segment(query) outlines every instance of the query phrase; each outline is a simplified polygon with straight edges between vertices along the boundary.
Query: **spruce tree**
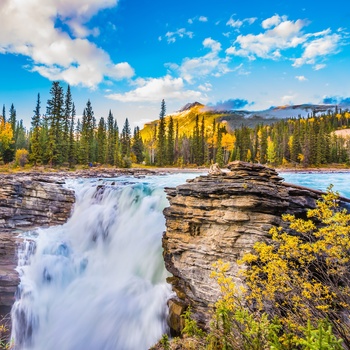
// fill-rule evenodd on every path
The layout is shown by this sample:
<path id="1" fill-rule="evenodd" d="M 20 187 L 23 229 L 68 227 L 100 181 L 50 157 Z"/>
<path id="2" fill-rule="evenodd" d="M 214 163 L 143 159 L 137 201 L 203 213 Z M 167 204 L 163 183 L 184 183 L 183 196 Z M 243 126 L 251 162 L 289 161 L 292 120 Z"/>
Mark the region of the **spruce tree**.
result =
<path id="1" fill-rule="evenodd" d="M 74 103 L 72 103 L 71 116 L 70 115 L 69 130 L 69 135 L 68 154 L 68 159 L 69 167 L 71 168 L 76 162 L 76 148 L 74 134 L 74 128 L 76 112 Z"/>
<path id="2" fill-rule="evenodd" d="M 31 137 L 31 160 L 35 166 L 42 163 L 42 151 L 40 143 L 41 118 L 40 111 L 41 105 L 40 98 L 40 94 L 38 94 L 37 97 L 37 101 L 36 105 L 32 119 L 31 126 L 32 124 Z"/>
<path id="3" fill-rule="evenodd" d="M 6 119 L 6 114 L 5 105 L 3 105 L 2 114 L 2 119 L 4 124 L 2 125 L 5 125 Z"/>
<path id="4" fill-rule="evenodd" d="M 164 98 L 161 103 L 161 109 L 159 117 L 158 131 L 157 146 L 157 155 L 156 157 L 158 166 L 164 166 L 166 163 L 166 155 L 167 157 L 166 150 L 166 124 L 165 120 L 166 108 Z"/>
<path id="5" fill-rule="evenodd" d="M 63 89 L 58 81 L 52 83 L 52 86 L 50 92 L 51 98 L 47 102 L 47 114 L 49 130 L 48 131 L 48 140 L 47 151 L 49 164 L 52 166 L 61 164 L 62 160 L 62 122 L 64 111 L 64 98 Z"/>
<path id="6" fill-rule="evenodd" d="M 109 114 L 107 120 L 107 143 L 106 162 L 107 164 L 112 165 L 114 164 L 116 142 L 114 124 L 114 118 L 112 113 L 109 109 Z"/>
<path id="7" fill-rule="evenodd" d="M 172 116 L 170 116 L 168 130 L 167 141 L 167 164 L 172 165 L 174 164 L 174 124 Z"/>
<path id="8" fill-rule="evenodd" d="M 68 162 L 69 154 L 69 150 L 70 134 L 72 107 L 72 97 L 70 87 L 68 84 L 67 90 L 65 95 L 64 108 L 64 113 L 62 123 L 62 162 Z"/>
<path id="9" fill-rule="evenodd" d="M 121 142 L 121 150 L 122 166 L 125 167 L 130 167 L 131 165 L 130 153 L 131 149 L 131 132 L 129 122 L 127 117 L 126 119 L 122 130 L 120 144 Z"/>
<path id="10" fill-rule="evenodd" d="M 136 160 L 137 163 L 139 164 L 143 162 L 144 158 L 144 153 L 143 155 L 144 148 L 142 139 L 140 134 L 140 130 L 138 126 L 134 128 L 134 133 L 132 145 L 132 151 L 135 156 Z"/>
<path id="11" fill-rule="evenodd" d="M 106 158 L 106 128 L 105 121 L 103 117 L 101 117 L 99 121 L 97 132 L 97 162 L 101 164 L 103 164 Z"/>

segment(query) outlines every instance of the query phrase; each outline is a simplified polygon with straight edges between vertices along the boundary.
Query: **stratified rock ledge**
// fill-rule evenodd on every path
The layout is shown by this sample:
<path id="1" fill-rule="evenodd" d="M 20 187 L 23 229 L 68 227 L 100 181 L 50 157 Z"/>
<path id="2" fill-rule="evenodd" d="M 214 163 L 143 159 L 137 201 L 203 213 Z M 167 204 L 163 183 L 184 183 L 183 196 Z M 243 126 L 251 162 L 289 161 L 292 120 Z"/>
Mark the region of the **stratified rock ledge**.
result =
<path id="1" fill-rule="evenodd" d="M 319 198 L 320 192 L 289 184 L 285 184 L 275 170 L 260 165 L 237 161 L 228 164 L 228 171 L 206 176 L 200 176 L 180 186 L 166 189 L 170 205 L 164 212 L 166 219 L 166 231 L 163 237 L 164 259 L 167 270 L 174 275 L 168 280 L 176 294 L 169 302 L 169 324 L 174 333 L 179 333 L 182 327 L 181 313 L 190 305 L 193 313 L 193 317 L 203 327 L 207 326 L 209 315 L 209 305 L 213 305 L 219 295 L 219 291 L 216 285 L 209 277 L 212 270 L 212 264 L 219 259 L 232 263 L 229 275 L 239 284 L 237 260 L 241 258 L 244 253 L 250 251 L 256 242 L 267 238 L 270 228 L 274 225 L 283 225 L 281 215 L 285 213 L 302 214 L 308 209 L 315 207 L 315 201 Z"/>
<path id="2" fill-rule="evenodd" d="M 56 176 L 34 175 L 33 174 L 23 175 L 1 175 L 0 178 L 0 315 L 4 316 L 9 313 L 15 298 L 15 292 L 19 283 L 19 276 L 15 269 L 17 266 L 17 245 L 19 241 L 17 237 L 20 232 L 28 229 L 39 227 L 62 224 L 67 220 L 70 215 L 72 207 L 75 201 L 74 191 L 64 188 L 64 180 Z"/>

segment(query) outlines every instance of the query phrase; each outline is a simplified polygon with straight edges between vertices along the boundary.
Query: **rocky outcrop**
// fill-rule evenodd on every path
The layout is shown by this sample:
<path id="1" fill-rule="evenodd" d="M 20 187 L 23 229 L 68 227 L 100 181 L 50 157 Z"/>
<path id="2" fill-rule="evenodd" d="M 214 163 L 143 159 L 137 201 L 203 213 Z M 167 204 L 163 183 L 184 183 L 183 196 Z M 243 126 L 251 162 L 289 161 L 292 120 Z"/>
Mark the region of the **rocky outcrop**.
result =
<path id="1" fill-rule="evenodd" d="M 15 292 L 19 282 L 19 278 L 15 269 L 17 265 L 17 254 L 16 249 L 18 242 L 17 235 L 24 230 L 28 230 L 35 227 L 61 224 L 65 222 L 71 213 L 72 206 L 75 201 L 74 192 L 68 189 L 63 187 L 64 181 L 60 178 L 56 176 L 32 175 L 1 175 L 0 180 L 0 315 L 4 315 L 9 312 L 14 301 Z"/>
<path id="2" fill-rule="evenodd" d="M 166 232 L 163 237 L 164 258 L 167 270 L 173 274 L 168 280 L 176 294 L 169 302 L 169 323 L 174 332 L 179 332 L 183 324 L 180 315 L 189 304 L 192 308 L 193 316 L 201 326 L 206 327 L 208 320 L 208 313 L 209 305 L 214 303 L 219 295 L 219 290 L 210 278 L 213 263 L 220 259 L 231 263 L 229 274 L 239 285 L 238 267 L 236 262 L 243 254 L 251 249 L 255 242 L 265 240 L 272 225 L 283 225 L 281 218 L 282 213 L 290 213 L 303 215 L 308 208 L 313 208 L 321 192 L 285 183 L 274 170 L 255 164 L 239 162 L 229 163 L 227 172 L 215 172 L 211 175 L 198 177 L 183 185 L 166 189 L 170 205 L 164 212 L 166 219 Z"/>

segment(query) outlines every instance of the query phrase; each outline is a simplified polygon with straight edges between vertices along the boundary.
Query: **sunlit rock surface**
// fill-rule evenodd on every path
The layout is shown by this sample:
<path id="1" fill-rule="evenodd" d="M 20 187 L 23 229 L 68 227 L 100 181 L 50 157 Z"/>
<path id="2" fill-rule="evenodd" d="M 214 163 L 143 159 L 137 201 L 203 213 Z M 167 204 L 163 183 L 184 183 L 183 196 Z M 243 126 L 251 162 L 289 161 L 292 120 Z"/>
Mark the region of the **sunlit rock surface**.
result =
<path id="1" fill-rule="evenodd" d="M 170 311 L 169 322 L 172 329 L 176 332 L 180 331 L 182 323 L 180 315 L 189 304 L 192 308 L 193 316 L 202 326 L 207 325 L 209 305 L 214 303 L 220 294 L 216 285 L 209 277 L 212 270 L 212 264 L 219 259 L 232 263 L 229 273 L 239 285 L 237 260 L 241 258 L 243 254 L 251 249 L 255 242 L 263 240 L 267 237 L 270 229 L 273 225 L 282 225 L 281 215 L 285 213 L 302 214 L 306 209 L 315 207 L 315 201 L 319 196 L 321 192 L 294 185 L 284 183 L 275 170 L 260 165 L 237 161 L 228 164 L 228 171 L 211 175 L 198 177 L 183 185 L 166 189 L 170 205 L 164 212 L 166 219 L 166 232 L 163 239 L 164 256 L 166 267 L 173 275 L 168 280 L 176 294 L 168 303 Z"/>

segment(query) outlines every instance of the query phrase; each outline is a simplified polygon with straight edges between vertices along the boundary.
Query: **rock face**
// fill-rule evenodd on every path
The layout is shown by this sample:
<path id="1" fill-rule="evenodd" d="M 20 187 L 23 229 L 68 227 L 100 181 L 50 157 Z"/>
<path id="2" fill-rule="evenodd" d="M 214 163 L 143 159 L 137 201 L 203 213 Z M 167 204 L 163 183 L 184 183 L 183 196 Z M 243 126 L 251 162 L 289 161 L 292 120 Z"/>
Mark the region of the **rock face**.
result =
<path id="1" fill-rule="evenodd" d="M 74 192 L 63 187 L 64 181 L 60 178 L 54 176 L 34 175 L 0 175 L 0 288 L 0 315 L 8 314 L 13 304 L 15 292 L 19 282 L 19 278 L 15 269 L 17 265 L 17 253 L 16 249 L 18 242 L 17 236 L 19 232 L 36 227 L 61 224 L 65 222 L 69 216 L 75 200 Z"/>
<path id="2" fill-rule="evenodd" d="M 320 192 L 289 184 L 283 183 L 281 178 L 274 170 L 255 164 L 246 163 L 237 161 L 228 165 L 229 171 L 206 176 L 201 176 L 191 180 L 186 184 L 178 186 L 174 189 L 166 189 L 170 205 L 164 212 L 166 219 L 166 232 L 163 238 L 164 258 L 166 267 L 173 276 L 168 279 L 177 295 L 169 301 L 169 325 L 175 333 L 181 331 L 182 323 L 180 315 L 189 304 L 191 306 L 193 317 L 203 327 L 207 326 L 209 305 L 214 303 L 220 294 L 216 285 L 209 277 L 213 263 L 220 259 L 231 263 L 231 269 L 229 273 L 237 284 L 241 283 L 237 274 L 238 268 L 236 261 L 241 258 L 243 254 L 251 249 L 255 242 L 263 240 L 267 237 L 270 229 L 273 225 L 284 225 L 280 217 L 284 213 L 303 214 L 307 209 L 315 207 L 315 200 L 319 197 Z"/>

